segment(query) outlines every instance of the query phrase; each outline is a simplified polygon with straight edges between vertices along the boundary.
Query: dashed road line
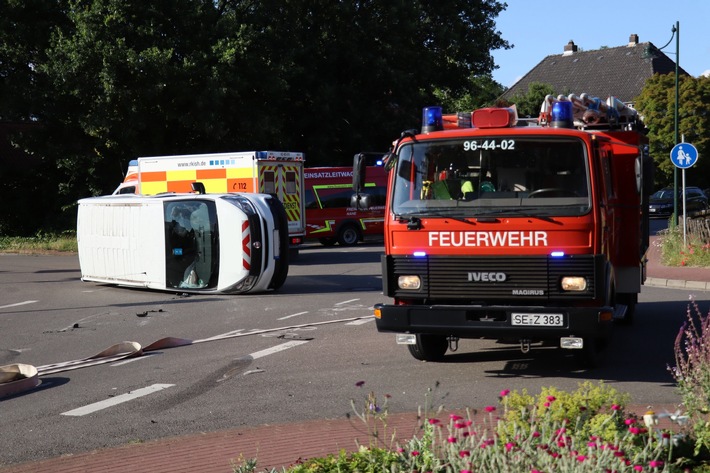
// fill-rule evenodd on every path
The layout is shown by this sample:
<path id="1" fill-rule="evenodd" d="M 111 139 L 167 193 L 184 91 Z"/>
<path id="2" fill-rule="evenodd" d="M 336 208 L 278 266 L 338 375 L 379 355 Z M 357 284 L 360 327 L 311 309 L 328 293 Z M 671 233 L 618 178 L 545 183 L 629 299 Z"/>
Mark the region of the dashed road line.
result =
<path id="1" fill-rule="evenodd" d="M 287 349 L 304 344 L 309 342 L 306 340 L 299 340 L 297 341 L 292 341 L 253 353 L 249 355 L 252 359 L 256 359 L 264 357 Z"/>
<path id="2" fill-rule="evenodd" d="M 28 300 L 22 302 L 0 306 L 0 309 L 16 307 L 29 304 L 37 303 L 39 301 L 35 300 Z"/>
<path id="3" fill-rule="evenodd" d="M 174 384 L 156 384 L 143 388 L 102 401 L 85 406 L 62 413 L 61 415 L 70 416 L 82 416 L 120 404 L 141 397 L 158 392 L 164 389 L 174 386 Z"/>
<path id="4" fill-rule="evenodd" d="M 284 320 L 301 315 L 307 314 L 309 312 L 305 311 L 303 312 L 301 312 L 285 316 L 277 319 L 278 320 Z"/>

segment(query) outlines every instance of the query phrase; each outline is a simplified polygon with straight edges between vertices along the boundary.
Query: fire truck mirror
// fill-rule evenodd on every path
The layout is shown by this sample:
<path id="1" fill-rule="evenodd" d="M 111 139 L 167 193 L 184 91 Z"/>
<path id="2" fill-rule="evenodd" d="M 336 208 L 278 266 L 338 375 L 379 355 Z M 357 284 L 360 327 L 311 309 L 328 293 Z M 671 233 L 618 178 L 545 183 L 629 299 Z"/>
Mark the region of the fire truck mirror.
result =
<path id="1" fill-rule="evenodd" d="M 351 202 L 350 207 L 357 209 L 364 209 L 362 210 L 369 209 L 373 204 L 373 200 L 371 194 L 356 193 L 351 196 Z"/>
<path id="2" fill-rule="evenodd" d="M 358 153 L 354 155 L 353 166 L 353 191 L 357 193 L 361 192 L 364 188 L 364 184 L 366 181 L 366 169 L 367 171 L 366 157 L 364 153 Z"/>

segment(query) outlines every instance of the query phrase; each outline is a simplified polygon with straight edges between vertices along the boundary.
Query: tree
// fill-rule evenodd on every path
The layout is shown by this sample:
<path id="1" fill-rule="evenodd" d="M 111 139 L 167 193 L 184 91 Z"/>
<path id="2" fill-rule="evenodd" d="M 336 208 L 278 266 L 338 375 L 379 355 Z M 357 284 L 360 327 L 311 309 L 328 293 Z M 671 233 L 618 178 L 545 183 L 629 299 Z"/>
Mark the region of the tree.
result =
<path id="1" fill-rule="evenodd" d="M 673 72 L 665 75 L 656 74 L 647 81 L 635 104 L 649 131 L 650 153 L 656 165 L 655 183 L 658 187 L 673 186 L 675 167 L 670 160 L 670 151 L 676 143 L 674 142 L 675 76 Z M 697 164 L 686 171 L 686 184 L 710 188 L 710 78 L 702 77 L 681 76 L 679 82 L 679 135 L 698 149 L 699 157 Z"/>
<path id="2" fill-rule="evenodd" d="M 534 82 L 529 84 L 527 94 L 517 94 L 510 99 L 510 102 L 515 104 L 519 116 L 522 117 L 535 118 L 539 117 L 541 105 L 547 95 L 555 94 L 552 85 Z"/>
<path id="3" fill-rule="evenodd" d="M 119 183 L 129 160 L 141 156 L 257 149 L 303 150 L 309 165 L 347 165 L 356 151 L 385 150 L 400 131 L 417 125 L 421 107 L 434 103 L 436 89 L 446 90 L 454 98 L 470 93 L 471 79 L 486 78 L 494 67 L 490 50 L 510 47 L 495 30 L 494 19 L 505 5 L 492 0 L 451 0 L 436 2 L 390 0 L 342 2 L 327 1 L 159 0 L 150 3 L 119 0 L 57 0 L 48 4 L 62 17 L 48 27 L 31 66 L 23 65 L 34 74 L 36 106 L 32 113 L 40 129 L 11 137 L 26 153 L 40 157 L 47 172 L 45 178 L 58 194 L 47 214 L 60 210 L 65 224 L 70 225 L 77 198 L 109 192 Z M 34 25 L 29 10 L 20 9 L 21 0 L 12 0 L 16 23 L 30 31 Z M 19 111 L 21 102 L 4 97 L 0 110 Z M 22 63 L 22 46 L 4 45 Z M 17 75 L 16 89 L 21 91 L 30 80 Z"/>

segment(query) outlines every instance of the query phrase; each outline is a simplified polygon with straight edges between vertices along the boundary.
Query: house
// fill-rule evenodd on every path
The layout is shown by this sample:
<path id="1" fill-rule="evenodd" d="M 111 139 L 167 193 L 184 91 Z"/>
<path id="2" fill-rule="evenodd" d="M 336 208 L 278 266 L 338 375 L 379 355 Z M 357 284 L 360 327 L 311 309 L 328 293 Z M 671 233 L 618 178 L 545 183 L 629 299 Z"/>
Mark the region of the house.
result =
<path id="1" fill-rule="evenodd" d="M 656 73 L 663 74 L 675 72 L 675 62 L 650 42 L 640 43 L 638 35 L 630 34 L 628 45 L 617 47 L 609 47 L 588 51 L 581 51 L 572 40 L 565 46 L 562 54 L 550 55 L 545 58 L 502 95 L 501 99 L 510 100 L 513 96 L 527 94 L 529 85 L 536 82 L 551 85 L 555 94 L 584 93 L 604 99 L 611 95 L 628 104 L 632 104 L 641 92 L 647 79 Z M 688 74 L 679 67 L 679 74 Z"/>

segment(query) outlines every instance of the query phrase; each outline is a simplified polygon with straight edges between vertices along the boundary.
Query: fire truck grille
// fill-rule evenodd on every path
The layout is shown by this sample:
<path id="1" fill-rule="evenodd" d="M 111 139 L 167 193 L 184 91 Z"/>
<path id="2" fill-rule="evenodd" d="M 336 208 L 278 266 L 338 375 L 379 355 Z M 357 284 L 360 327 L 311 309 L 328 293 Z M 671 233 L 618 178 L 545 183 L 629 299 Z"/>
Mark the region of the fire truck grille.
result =
<path id="1" fill-rule="evenodd" d="M 424 297 L 434 300 L 453 300 L 464 301 L 494 300 L 509 301 L 514 298 L 542 301 L 553 299 L 563 300 L 586 299 L 595 296 L 595 258 L 590 255 L 574 255 L 561 258 L 549 258 L 545 256 L 511 256 L 481 257 L 475 256 L 465 257 L 433 256 L 422 258 L 403 256 L 392 257 L 391 261 L 393 272 L 392 286 L 395 297 Z M 580 292 L 561 291 L 560 283 L 563 276 L 580 276 L 586 278 L 587 290 Z M 398 277 L 404 275 L 420 275 L 422 286 L 419 291 L 404 290 L 398 289 L 397 283 Z"/>

